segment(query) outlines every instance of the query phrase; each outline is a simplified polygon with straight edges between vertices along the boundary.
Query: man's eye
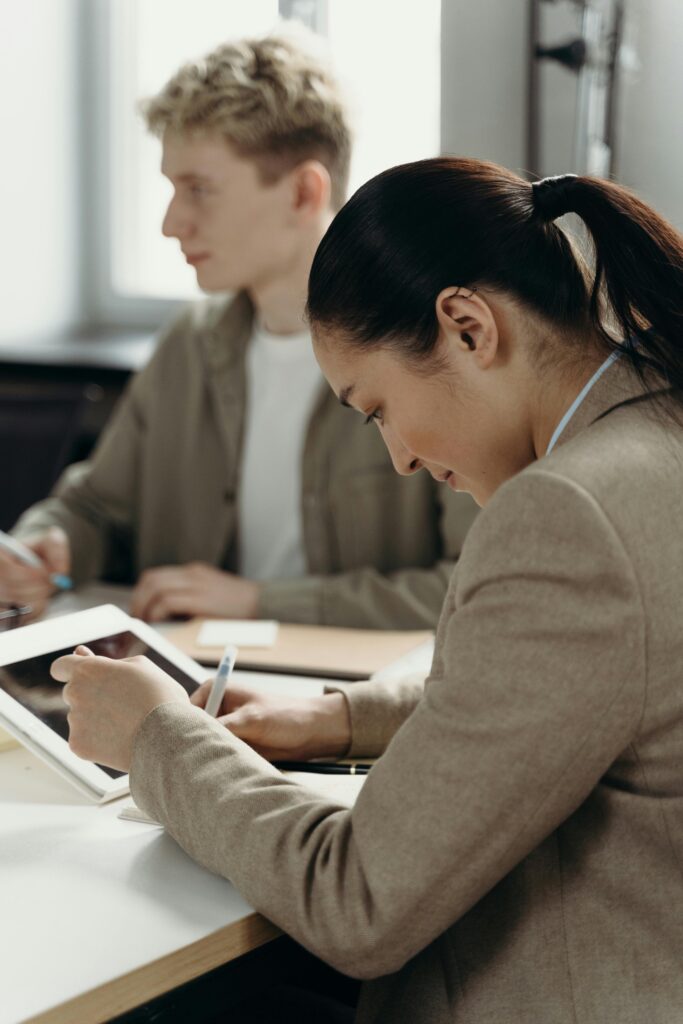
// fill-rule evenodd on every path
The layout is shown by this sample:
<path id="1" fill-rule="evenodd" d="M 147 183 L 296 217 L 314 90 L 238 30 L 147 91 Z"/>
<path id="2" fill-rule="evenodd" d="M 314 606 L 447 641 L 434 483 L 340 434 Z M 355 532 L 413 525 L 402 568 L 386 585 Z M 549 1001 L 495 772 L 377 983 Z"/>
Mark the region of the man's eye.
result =
<path id="1" fill-rule="evenodd" d="M 372 411 L 365 419 L 365 424 L 367 425 L 373 421 L 381 421 L 381 411 L 379 408 Z"/>

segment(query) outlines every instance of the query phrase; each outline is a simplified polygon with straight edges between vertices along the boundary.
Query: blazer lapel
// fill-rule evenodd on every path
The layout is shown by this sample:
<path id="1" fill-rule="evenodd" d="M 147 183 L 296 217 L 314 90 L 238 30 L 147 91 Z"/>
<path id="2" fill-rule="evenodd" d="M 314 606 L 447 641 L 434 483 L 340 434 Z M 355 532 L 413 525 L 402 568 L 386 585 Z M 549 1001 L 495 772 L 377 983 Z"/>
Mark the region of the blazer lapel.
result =
<path id="1" fill-rule="evenodd" d="M 253 323 L 253 307 L 247 295 L 243 293 L 237 296 L 226 309 L 222 307 L 214 323 L 209 324 L 200 341 L 203 347 L 207 374 L 207 383 L 225 452 L 226 482 L 229 490 L 236 492 L 241 455 L 246 398 L 246 350 L 251 336 Z"/>

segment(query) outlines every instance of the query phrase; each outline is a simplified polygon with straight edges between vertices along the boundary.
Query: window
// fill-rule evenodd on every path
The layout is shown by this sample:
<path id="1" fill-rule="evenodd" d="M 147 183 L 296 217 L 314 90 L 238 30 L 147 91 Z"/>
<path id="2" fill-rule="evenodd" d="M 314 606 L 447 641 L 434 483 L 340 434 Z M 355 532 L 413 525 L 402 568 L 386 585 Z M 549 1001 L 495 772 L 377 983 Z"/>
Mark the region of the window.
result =
<path id="1" fill-rule="evenodd" d="M 184 60 L 199 56 L 229 38 L 269 31 L 280 17 L 294 16 L 327 35 L 336 69 L 349 94 L 356 139 L 352 169 L 351 191 L 386 166 L 439 153 L 440 109 L 440 0 L 421 0 L 419 5 L 397 5 L 394 0 L 263 0 L 192 0 L 192 4 L 173 4 L 166 0 L 117 0 L 101 7 L 95 27 L 95 62 L 99 78 L 94 106 L 107 112 L 95 120 L 100 126 L 94 137 L 97 153 L 93 252 L 96 258 L 96 299 L 98 318 L 155 326 L 168 311 L 169 302 L 199 296 L 192 270 L 179 258 L 177 243 L 162 236 L 159 228 L 172 189 L 159 172 L 160 149 L 158 140 L 148 135 L 136 107 L 140 99 L 156 93 Z"/>

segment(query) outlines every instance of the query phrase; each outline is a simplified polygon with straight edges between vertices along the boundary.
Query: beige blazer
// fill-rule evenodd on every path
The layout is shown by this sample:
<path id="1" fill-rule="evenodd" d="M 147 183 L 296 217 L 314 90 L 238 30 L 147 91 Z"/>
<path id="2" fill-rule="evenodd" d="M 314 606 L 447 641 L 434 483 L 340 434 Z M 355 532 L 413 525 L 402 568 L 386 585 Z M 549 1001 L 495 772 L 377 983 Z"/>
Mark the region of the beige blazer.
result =
<path id="1" fill-rule="evenodd" d="M 73 575 L 77 582 L 104 576 L 132 581 L 147 567 L 201 561 L 236 572 L 239 522 L 237 516 L 246 392 L 245 354 L 252 333 L 253 309 L 245 294 L 230 303 L 224 300 L 193 304 L 166 332 L 148 366 L 132 380 L 90 461 L 71 468 L 57 485 L 52 497 L 25 513 L 14 530 L 20 537 L 58 523 L 68 532 L 74 556 Z M 425 474 L 406 479 L 396 476 L 378 430 L 364 425 L 361 417 L 340 405 L 327 385 L 323 385 L 307 430 L 303 459 L 301 509 L 308 574 L 304 579 L 268 581 L 262 592 L 260 615 L 290 621 L 387 628 L 435 628 L 452 570 L 477 507 L 468 497 L 445 491 Z"/>
<path id="2" fill-rule="evenodd" d="M 415 709 L 387 686 L 373 704 L 367 683 L 347 687 L 358 750 L 391 739 L 350 812 L 282 779 L 274 769 L 199 710 L 167 703 L 147 716 L 136 739 L 131 778 L 135 801 L 162 821 L 193 858 L 233 880 L 251 903 L 311 950 L 345 972 L 366 979 L 358 1012 L 361 1024 L 674 1024 L 683 1019 L 683 545 L 680 520 L 683 494 L 683 429 L 656 416 L 649 403 L 616 405 L 639 390 L 624 364 L 617 363 L 601 379 L 570 422 L 556 449 L 501 487 L 470 531 L 444 606 L 431 676 Z"/>

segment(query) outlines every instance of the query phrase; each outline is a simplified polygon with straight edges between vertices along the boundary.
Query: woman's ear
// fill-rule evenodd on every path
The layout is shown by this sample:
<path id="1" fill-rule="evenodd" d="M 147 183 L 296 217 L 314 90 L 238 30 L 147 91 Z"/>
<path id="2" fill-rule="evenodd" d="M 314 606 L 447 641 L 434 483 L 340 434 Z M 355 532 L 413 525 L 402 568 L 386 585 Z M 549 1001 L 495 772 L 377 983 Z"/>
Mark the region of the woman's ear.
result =
<path id="1" fill-rule="evenodd" d="M 442 290 L 436 298 L 436 314 L 439 325 L 447 341 L 457 346 L 460 351 L 473 353 L 480 368 L 487 368 L 493 361 L 498 351 L 499 337 L 496 321 L 491 308 L 487 301 L 476 291 L 451 286 Z"/>

